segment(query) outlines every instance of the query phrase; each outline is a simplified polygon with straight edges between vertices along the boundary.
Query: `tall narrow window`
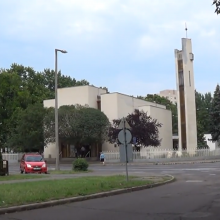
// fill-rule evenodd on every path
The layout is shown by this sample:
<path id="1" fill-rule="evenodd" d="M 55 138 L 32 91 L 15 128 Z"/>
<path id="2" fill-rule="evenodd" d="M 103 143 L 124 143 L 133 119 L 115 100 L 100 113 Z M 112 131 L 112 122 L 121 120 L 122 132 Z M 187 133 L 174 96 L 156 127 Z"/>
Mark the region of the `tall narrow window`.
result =
<path id="1" fill-rule="evenodd" d="M 190 71 L 189 72 L 189 86 L 191 86 L 191 82 Z"/>
<path id="2" fill-rule="evenodd" d="M 179 85 L 182 86 L 184 85 L 184 80 L 183 71 L 181 71 L 183 70 L 179 71 Z"/>

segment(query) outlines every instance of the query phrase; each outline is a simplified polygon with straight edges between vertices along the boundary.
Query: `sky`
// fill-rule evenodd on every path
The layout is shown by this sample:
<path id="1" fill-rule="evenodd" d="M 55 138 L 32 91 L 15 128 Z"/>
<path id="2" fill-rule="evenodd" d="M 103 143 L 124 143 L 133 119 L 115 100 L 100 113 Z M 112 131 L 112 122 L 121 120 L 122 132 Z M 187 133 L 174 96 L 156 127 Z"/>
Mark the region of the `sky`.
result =
<path id="1" fill-rule="evenodd" d="M 194 58 L 195 89 L 202 93 L 214 91 L 219 79 L 218 75 L 220 58 L 220 17 L 213 13 L 215 8 L 212 4 L 212 0 L 132 0 L 12 0 L 2 1 L 0 3 L 0 68 L 10 68 L 11 63 L 16 63 L 31 67 L 38 71 L 42 71 L 46 68 L 54 69 L 54 48 L 68 50 L 67 54 L 58 54 L 58 69 L 65 75 L 73 77 L 77 80 L 85 79 L 95 86 L 107 87 L 110 92 L 118 92 L 134 96 L 152 94 L 167 89 L 176 89 L 176 84 L 174 54 L 174 49 L 181 49 L 181 38 L 185 38 L 185 22 L 188 28 L 187 36 L 192 40 Z"/>

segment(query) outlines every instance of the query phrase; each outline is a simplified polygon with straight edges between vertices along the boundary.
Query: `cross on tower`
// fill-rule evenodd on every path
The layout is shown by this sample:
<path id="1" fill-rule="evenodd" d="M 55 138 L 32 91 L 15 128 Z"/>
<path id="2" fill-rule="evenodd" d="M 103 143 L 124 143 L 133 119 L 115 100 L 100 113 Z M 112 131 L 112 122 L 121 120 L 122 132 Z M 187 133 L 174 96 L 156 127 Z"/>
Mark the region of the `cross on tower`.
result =
<path id="1" fill-rule="evenodd" d="M 187 24 L 185 22 L 185 26 L 186 36 L 187 39 L 187 32 L 188 28 L 187 30 Z"/>

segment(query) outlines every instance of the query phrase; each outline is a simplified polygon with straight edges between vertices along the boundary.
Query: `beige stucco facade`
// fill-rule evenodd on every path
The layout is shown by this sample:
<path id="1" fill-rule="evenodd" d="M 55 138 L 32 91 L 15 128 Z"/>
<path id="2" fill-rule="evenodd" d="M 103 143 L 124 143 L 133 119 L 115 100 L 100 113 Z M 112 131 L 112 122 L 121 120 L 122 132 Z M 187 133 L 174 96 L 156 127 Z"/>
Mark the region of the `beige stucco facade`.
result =
<path id="1" fill-rule="evenodd" d="M 78 86 L 74 87 L 62 88 L 58 89 L 58 107 L 65 105 L 73 105 L 77 104 L 82 105 L 87 105 L 92 108 L 97 108 L 97 96 L 99 96 L 106 93 L 106 90 L 92 86 Z M 50 99 L 52 100 L 44 100 L 44 107 L 55 107 L 55 99 Z"/>
<path id="2" fill-rule="evenodd" d="M 175 58 L 176 74 L 177 96 L 178 115 L 178 119 L 179 149 L 183 149 L 192 150 L 197 148 L 197 134 L 196 115 L 195 96 L 194 75 L 193 64 L 194 56 L 192 52 L 192 48 L 191 39 L 183 38 L 182 41 L 182 50 L 175 50 Z"/>
<path id="3" fill-rule="evenodd" d="M 106 93 L 106 90 L 91 86 L 80 86 L 78 87 L 74 87 L 68 88 L 58 89 L 58 106 L 67 105 L 76 105 L 74 104 L 86 105 L 93 108 L 99 109 L 106 114 L 110 121 L 124 117 L 131 113 L 136 109 L 147 111 L 153 118 L 158 119 L 159 122 L 163 124 L 162 128 L 160 128 L 160 137 L 162 140 L 161 144 L 161 148 L 167 149 L 172 147 L 172 122 L 171 111 L 167 110 L 165 106 L 149 102 L 126 95 L 118 93 Z M 51 143 L 45 148 L 44 155 L 46 159 L 48 157 L 55 158 L 55 144 Z M 114 144 L 104 143 L 101 149 L 105 151 L 110 151 L 115 150 Z M 52 100 L 44 100 L 44 107 L 54 107 L 56 101 Z M 100 106 L 98 106 L 98 100 L 101 101 Z"/>
<path id="4" fill-rule="evenodd" d="M 98 109 L 98 105 L 97 101 L 101 95 L 107 92 L 106 90 L 92 86 L 76 86 L 78 87 L 74 87 L 64 88 L 58 89 L 58 107 L 65 105 L 77 105 L 75 104 L 84 105 L 82 106 L 87 105 L 90 107 Z M 47 158 L 49 157 L 54 158 L 56 157 L 55 143 L 49 143 L 47 147 L 44 148 L 44 157 Z M 43 105 L 44 103 L 44 107 L 48 108 L 51 107 L 55 107 L 55 99 L 50 99 L 52 100 L 44 100 Z"/>
<path id="5" fill-rule="evenodd" d="M 170 110 L 167 110 L 165 106 L 158 104 L 146 101 L 130 96 L 118 93 L 108 93 L 110 94 L 105 94 L 101 95 L 101 109 L 108 117 L 110 121 L 124 117 L 125 117 L 130 113 L 131 113 L 136 109 L 143 110 L 149 114 L 152 118 L 158 119 L 159 122 L 163 124 L 162 128 L 160 128 L 160 132 L 159 135 L 160 139 L 162 139 L 160 147 L 164 149 L 172 148 L 172 115 Z M 103 146 L 103 150 L 105 151 L 109 151 L 114 150 L 115 146 L 112 144 L 108 143 L 104 143 Z M 108 106 L 110 102 L 112 107 Z"/>
<path id="6" fill-rule="evenodd" d="M 160 149 L 171 149 L 173 148 L 172 127 L 172 112 L 169 110 L 152 105 L 148 105 L 150 106 L 140 106 L 139 109 L 149 113 L 149 115 L 153 118 L 157 119 L 162 125 L 161 129 L 160 127 L 159 130 L 159 137 L 161 140 L 161 144 Z"/>

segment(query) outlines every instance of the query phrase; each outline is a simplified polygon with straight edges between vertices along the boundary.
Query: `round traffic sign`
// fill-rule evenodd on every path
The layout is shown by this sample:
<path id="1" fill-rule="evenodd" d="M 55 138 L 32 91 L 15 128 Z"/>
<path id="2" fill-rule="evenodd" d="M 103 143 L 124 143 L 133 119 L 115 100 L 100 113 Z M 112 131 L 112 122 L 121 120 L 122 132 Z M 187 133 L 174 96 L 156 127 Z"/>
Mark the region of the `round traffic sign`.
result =
<path id="1" fill-rule="evenodd" d="M 118 135 L 118 138 L 119 142 L 123 144 L 125 141 L 125 139 L 127 143 L 131 143 L 130 142 L 132 139 L 132 135 L 130 131 L 126 129 L 125 130 L 125 134 L 123 130 L 120 131 Z"/>

